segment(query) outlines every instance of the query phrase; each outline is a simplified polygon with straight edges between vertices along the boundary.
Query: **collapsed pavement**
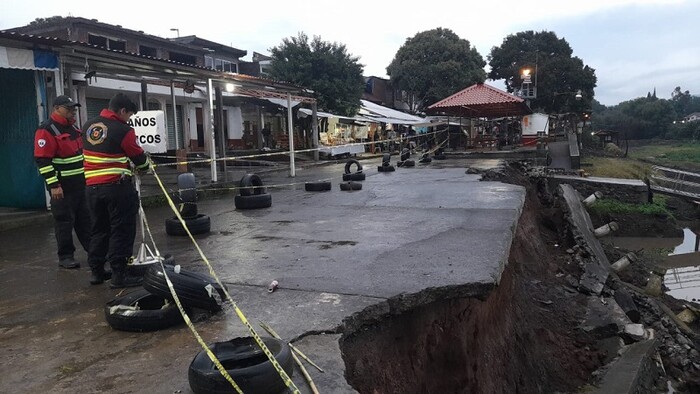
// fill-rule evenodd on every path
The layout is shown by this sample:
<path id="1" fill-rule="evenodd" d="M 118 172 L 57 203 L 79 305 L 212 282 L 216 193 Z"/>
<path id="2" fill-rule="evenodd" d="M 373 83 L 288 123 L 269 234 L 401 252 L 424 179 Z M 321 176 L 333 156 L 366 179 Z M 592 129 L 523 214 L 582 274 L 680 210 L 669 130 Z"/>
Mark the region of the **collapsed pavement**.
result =
<path id="1" fill-rule="evenodd" d="M 602 347 L 601 331 L 613 339 L 621 332 L 616 322 L 604 324 L 605 330 L 584 329 L 588 305 L 603 304 L 585 288 L 599 289 L 608 306 L 615 300 L 609 274 L 603 284 L 579 285 L 594 254 L 575 235 L 561 199 L 540 183 L 506 167 L 484 178 L 500 178 L 523 187 L 493 182 L 478 182 L 480 176 L 466 174 L 462 165 L 445 163 L 441 171 L 419 168 L 369 176 L 362 191 L 309 194 L 298 188 L 275 190 L 271 209 L 241 213 L 226 198 L 199 202 L 213 219 L 211 235 L 198 238 L 237 302 L 252 321 L 263 320 L 327 370 L 324 374 L 309 370 L 321 392 L 571 392 L 588 383 L 603 384 L 619 352 Z M 51 239 L 49 230 L 36 228 L 24 233 L 2 234 L 7 246 L 3 251 L 0 294 L 1 333 L 0 348 L 10 361 L 0 367 L 2 391 L 40 391 L 189 392 L 185 369 L 199 348 L 185 327 L 153 333 L 128 334 L 111 330 L 102 317 L 102 306 L 115 292 L 88 286 L 86 272 L 55 272 L 54 266 L 46 267 L 50 251 L 26 249 L 26 239 Z M 230 311 L 197 326 L 209 343 L 248 334 Z M 166 237 L 162 231 L 154 236 L 161 250 L 175 255 L 183 267 L 203 269 L 188 240 Z M 172 214 L 164 207 L 148 210 L 150 223 L 160 223 Z M 677 340 L 671 320 L 659 320 L 675 346 Z M 646 328 L 655 322 L 633 294 Z M 328 173 L 300 173 L 300 180 L 317 179 Z M 272 279 L 279 280 L 279 290 L 269 294 L 266 289 Z M 265 184 L 284 183 L 284 177 L 267 176 Z M 306 393 L 305 383 L 296 372 L 293 380 Z M 27 283 L 35 284 L 31 291 L 25 291 Z M 646 343 L 642 333 L 638 343 Z"/>

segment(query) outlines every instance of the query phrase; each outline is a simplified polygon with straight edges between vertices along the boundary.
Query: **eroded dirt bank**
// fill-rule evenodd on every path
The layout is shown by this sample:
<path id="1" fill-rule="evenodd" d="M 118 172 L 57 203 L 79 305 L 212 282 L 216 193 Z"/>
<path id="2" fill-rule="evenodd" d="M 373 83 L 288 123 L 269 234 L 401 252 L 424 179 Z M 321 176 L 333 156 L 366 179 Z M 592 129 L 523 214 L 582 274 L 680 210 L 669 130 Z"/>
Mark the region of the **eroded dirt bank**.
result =
<path id="1" fill-rule="evenodd" d="M 510 252 L 509 261 L 498 287 L 483 300 L 445 296 L 439 301 L 416 306 L 401 312 L 387 312 L 353 324 L 345 332 L 340 342 L 346 367 L 346 379 L 360 393 L 539 392 L 570 392 L 585 384 L 593 371 L 602 365 L 606 354 L 596 349 L 594 339 L 578 328 L 584 312 L 587 297 L 579 293 L 571 284 L 571 279 L 580 275 L 580 268 L 571 254 L 565 251 L 574 245 L 564 229 L 564 220 L 556 199 L 538 182 L 533 182 L 516 170 L 506 168 L 507 174 L 500 175 L 527 188 L 527 197 Z"/>

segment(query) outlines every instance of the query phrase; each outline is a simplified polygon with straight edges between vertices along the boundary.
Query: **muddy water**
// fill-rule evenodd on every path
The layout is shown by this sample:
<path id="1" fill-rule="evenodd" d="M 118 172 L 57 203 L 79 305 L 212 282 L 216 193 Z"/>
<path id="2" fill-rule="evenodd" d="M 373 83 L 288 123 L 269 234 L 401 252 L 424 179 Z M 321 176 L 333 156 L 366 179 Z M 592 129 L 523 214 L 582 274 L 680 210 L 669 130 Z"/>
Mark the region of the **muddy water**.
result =
<path id="1" fill-rule="evenodd" d="M 612 241 L 615 246 L 630 250 L 642 250 L 660 252 L 668 255 L 662 264 L 662 268 L 668 268 L 664 280 L 669 294 L 678 299 L 691 300 L 700 300 L 700 253 L 699 249 L 700 243 L 700 237 L 689 228 L 683 228 L 684 238 L 621 237 L 614 237 Z"/>

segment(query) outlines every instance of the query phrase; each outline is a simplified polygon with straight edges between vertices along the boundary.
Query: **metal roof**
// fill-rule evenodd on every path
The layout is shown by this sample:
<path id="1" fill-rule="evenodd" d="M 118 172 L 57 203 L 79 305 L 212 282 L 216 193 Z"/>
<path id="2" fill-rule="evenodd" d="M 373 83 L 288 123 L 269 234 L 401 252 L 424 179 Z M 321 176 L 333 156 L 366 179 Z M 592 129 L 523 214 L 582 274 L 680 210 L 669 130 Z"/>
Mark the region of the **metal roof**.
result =
<path id="1" fill-rule="evenodd" d="M 514 116 L 524 115 L 532 113 L 524 100 L 520 98 L 501 90 L 485 84 L 481 83 L 471 86 L 444 99 L 429 106 L 426 112 L 433 114 L 441 114 L 454 116 L 475 117 L 491 117 Z"/>

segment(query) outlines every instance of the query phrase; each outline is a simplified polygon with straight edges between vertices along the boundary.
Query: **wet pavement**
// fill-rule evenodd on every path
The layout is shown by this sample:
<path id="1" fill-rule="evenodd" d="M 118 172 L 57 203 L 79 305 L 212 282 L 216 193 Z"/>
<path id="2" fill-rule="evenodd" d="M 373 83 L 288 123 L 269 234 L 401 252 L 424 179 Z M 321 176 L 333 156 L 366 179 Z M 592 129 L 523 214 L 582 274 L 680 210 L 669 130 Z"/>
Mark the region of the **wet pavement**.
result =
<path id="1" fill-rule="evenodd" d="M 295 179 L 281 171 L 260 173 L 274 200 L 271 209 L 236 211 L 231 194 L 200 201 L 198 211 L 211 217 L 212 232 L 195 238 L 243 312 L 256 327 L 259 319 L 270 325 L 285 339 L 304 338 L 294 343 L 327 372 L 309 369 L 321 393 L 353 392 L 343 378 L 344 366 L 338 345 L 343 319 L 370 306 L 386 306 L 387 298 L 419 294 L 415 302 L 431 302 L 435 297 L 458 296 L 485 297 L 497 284 L 508 257 L 508 253 L 526 193 L 522 187 L 494 182 L 479 182 L 480 175 L 465 175 L 465 166 L 490 167 L 499 162 L 472 162 L 465 160 L 451 160 L 378 174 L 376 160 L 363 161 L 367 178 L 361 191 L 348 192 L 338 189 L 344 162 L 298 169 Z M 112 330 L 104 320 L 104 304 L 119 292 L 106 286 L 89 286 L 86 263 L 80 270 L 59 270 L 54 256 L 55 243 L 52 230 L 45 225 L 25 227 L 0 233 L 0 351 L 4 355 L 0 370 L 0 392 L 133 392 L 188 393 L 187 367 L 200 348 L 186 325 L 151 333 L 129 333 Z M 171 253 L 182 267 L 204 273 L 206 269 L 188 237 L 166 236 L 163 221 L 172 215 L 168 207 L 146 208 L 147 217 L 160 253 Z M 223 313 L 195 324 L 207 343 L 249 335 L 228 304 Z M 333 189 L 327 192 L 305 192 L 303 181 L 332 179 Z M 293 378 L 303 392 L 309 392 L 297 370 Z M 279 290 L 269 294 L 266 287 L 274 279 L 279 281 Z M 149 193 L 153 193 L 153 183 L 144 184 Z M 76 257 L 84 263 L 85 255 L 81 252 Z M 452 292 L 433 292 L 447 287 Z"/>

